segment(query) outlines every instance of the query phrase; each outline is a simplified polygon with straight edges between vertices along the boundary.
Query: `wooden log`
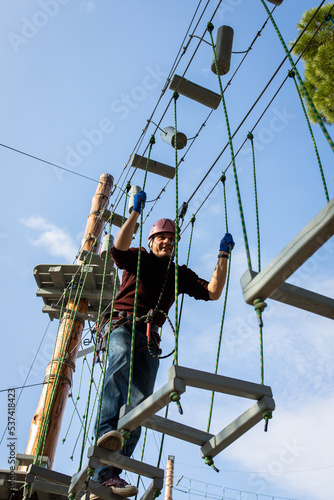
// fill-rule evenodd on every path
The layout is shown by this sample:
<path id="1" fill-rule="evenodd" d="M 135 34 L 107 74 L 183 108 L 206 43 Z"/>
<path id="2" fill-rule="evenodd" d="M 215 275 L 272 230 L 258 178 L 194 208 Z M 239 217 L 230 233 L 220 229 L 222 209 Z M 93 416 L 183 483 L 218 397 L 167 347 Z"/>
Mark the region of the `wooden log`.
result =
<path id="1" fill-rule="evenodd" d="M 148 167 L 147 164 L 147 158 L 136 154 L 131 158 L 131 167 L 138 168 L 142 170 L 146 170 L 146 165 L 148 172 L 156 174 L 166 178 L 173 179 L 175 175 L 175 168 L 168 165 L 164 164 L 151 159 L 148 162 Z"/>
<path id="2" fill-rule="evenodd" d="M 245 301 L 249 304 L 253 304 L 254 300 L 260 298 L 264 300 L 267 298 L 277 289 L 309 258 L 334 234 L 334 199 L 332 199 L 278 255 L 253 279 L 243 287 L 243 293 Z"/>
<path id="3" fill-rule="evenodd" d="M 190 81 L 178 75 L 174 75 L 169 87 L 172 90 L 176 90 L 178 93 L 183 95 L 212 109 L 217 109 L 221 101 L 221 95 L 214 92 Z"/>

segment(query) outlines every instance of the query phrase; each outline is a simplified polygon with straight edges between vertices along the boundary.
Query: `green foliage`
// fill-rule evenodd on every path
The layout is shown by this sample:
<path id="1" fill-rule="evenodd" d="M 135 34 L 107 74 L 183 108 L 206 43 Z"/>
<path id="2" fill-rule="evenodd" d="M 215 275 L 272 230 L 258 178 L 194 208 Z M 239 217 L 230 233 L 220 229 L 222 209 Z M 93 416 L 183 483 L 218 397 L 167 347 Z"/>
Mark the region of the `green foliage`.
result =
<path id="1" fill-rule="evenodd" d="M 324 123 L 334 124 L 334 3 L 331 2 L 320 8 L 318 12 L 312 20 L 312 18 L 317 10 L 317 7 L 312 8 L 305 12 L 297 27 L 300 33 L 307 27 L 305 31 L 294 47 L 292 53 L 298 56 L 301 56 L 305 64 L 304 84 L 314 104 Z M 312 122 L 316 124 L 316 119 L 312 111 L 306 102 L 309 115 Z M 304 90 L 300 89 L 302 94 Z"/>

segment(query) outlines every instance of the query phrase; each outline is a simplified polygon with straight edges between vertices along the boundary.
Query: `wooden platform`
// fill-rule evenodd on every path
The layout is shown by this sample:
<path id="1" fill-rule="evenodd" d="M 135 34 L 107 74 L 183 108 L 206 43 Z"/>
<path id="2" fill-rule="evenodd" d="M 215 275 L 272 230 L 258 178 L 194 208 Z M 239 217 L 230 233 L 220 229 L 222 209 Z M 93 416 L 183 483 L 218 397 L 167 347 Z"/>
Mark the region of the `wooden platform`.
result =
<path id="1" fill-rule="evenodd" d="M 43 312 L 48 313 L 51 320 L 59 317 L 61 306 L 61 301 L 64 292 L 66 297 L 74 298 L 76 293 L 77 288 L 81 286 L 79 282 L 81 274 L 81 265 L 64 265 L 38 264 L 34 270 L 34 276 L 38 287 L 36 295 L 43 298 L 44 303 Z M 104 269 L 104 262 L 99 255 L 92 255 L 91 265 L 83 265 L 84 274 L 82 274 L 82 281 L 86 277 L 85 285 L 82 291 L 81 298 L 85 298 L 89 299 L 88 315 L 84 315 L 77 313 L 78 317 L 82 317 L 84 320 L 88 319 L 95 321 L 98 313 L 100 302 Z M 110 308 L 110 304 L 112 300 L 116 271 L 111 260 L 107 264 L 102 303 L 102 310 Z M 75 276 L 74 284 L 71 293 L 69 287 L 72 281 L 73 276 Z"/>
<path id="2" fill-rule="evenodd" d="M 263 419 L 263 412 L 267 410 L 274 411 L 275 405 L 270 387 L 262 384 L 258 384 L 204 372 L 179 366 L 173 366 L 169 369 L 168 376 L 169 380 L 167 384 L 154 393 L 135 408 L 124 406 L 121 411 L 117 429 L 130 431 L 139 425 L 143 425 L 154 430 L 200 446 L 202 457 L 214 457 L 257 423 Z M 181 394 L 185 392 L 187 386 L 236 396 L 256 400 L 255 404 L 216 435 L 212 434 L 154 415 L 171 401 L 170 394 L 174 392 Z"/>

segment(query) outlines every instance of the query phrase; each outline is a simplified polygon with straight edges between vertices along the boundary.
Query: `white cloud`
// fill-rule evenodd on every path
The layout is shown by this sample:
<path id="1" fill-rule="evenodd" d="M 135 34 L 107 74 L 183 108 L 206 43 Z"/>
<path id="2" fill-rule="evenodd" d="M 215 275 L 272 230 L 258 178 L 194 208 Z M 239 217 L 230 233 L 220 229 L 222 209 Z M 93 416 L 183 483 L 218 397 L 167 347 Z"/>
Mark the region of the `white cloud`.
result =
<path id="1" fill-rule="evenodd" d="M 80 5 L 80 10 L 84 12 L 91 12 L 96 10 L 96 6 L 93 1 L 85 0 Z"/>
<path id="2" fill-rule="evenodd" d="M 28 238 L 30 243 L 35 246 L 41 248 L 51 255 L 57 257 L 63 258 L 69 261 L 73 261 L 78 249 L 78 245 L 76 245 L 73 239 L 69 234 L 66 229 L 62 229 L 40 216 L 32 216 L 23 220 L 22 218 L 20 222 L 26 227 L 40 233 L 37 238 Z"/>

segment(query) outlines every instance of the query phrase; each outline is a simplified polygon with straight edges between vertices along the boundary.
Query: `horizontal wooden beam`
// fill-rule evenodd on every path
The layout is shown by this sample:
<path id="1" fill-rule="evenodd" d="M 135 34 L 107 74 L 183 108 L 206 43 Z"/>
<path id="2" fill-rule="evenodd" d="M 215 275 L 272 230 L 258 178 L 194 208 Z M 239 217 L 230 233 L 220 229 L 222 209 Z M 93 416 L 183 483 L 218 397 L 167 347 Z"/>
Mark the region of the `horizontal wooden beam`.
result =
<path id="1" fill-rule="evenodd" d="M 296 286 L 288 283 L 284 283 L 276 290 L 272 292 L 268 298 L 323 316 L 334 320 L 334 299 L 316 293 Z M 243 289 L 259 274 L 253 271 L 247 270 L 241 278 L 241 285 Z"/>
<path id="2" fill-rule="evenodd" d="M 173 391 L 181 394 L 185 392 L 186 388 L 184 381 L 177 378 L 174 378 L 147 398 L 141 403 L 130 411 L 128 414 L 124 414 L 123 406 L 120 414 L 122 415 L 118 422 L 118 430 L 126 430 L 130 431 L 143 423 L 148 418 L 155 414 L 161 409 L 171 402 L 170 395 Z"/>
<path id="3" fill-rule="evenodd" d="M 264 397 L 254 405 L 221 431 L 215 436 L 209 440 L 206 444 L 201 447 L 201 451 L 202 457 L 214 457 L 251 428 L 263 419 L 263 412 L 266 410 L 273 411 L 275 408 L 275 404 L 273 399 L 269 397 Z"/>
<path id="4" fill-rule="evenodd" d="M 174 75 L 169 87 L 172 90 L 176 90 L 180 94 L 208 107 L 212 109 L 217 109 L 221 101 L 221 95 L 210 90 L 192 82 L 178 75 Z"/>
<path id="5" fill-rule="evenodd" d="M 131 160 L 131 167 L 138 168 L 142 170 L 146 170 L 146 165 L 148 172 L 168 178 L 173 179 L 175 175 L 175 168 L 165 164 L 156 161 L 151 159 L 149 159 L 147 167 L 147 158 L 137 154 L 135 154 Z"/>
<path id="6" fill-rule="evenodd" d="M 100 464 L 107 465 L 112 465 L 143 476 L 150 478 L 164 478 L 164 470 L 157 467 L 152 466 L 143 462 L 127 457 L 119 453 L 115 453 L 99 447 L 97 446 L 90 446 L 87 453 L 88 458 L 92 458 L 100 460 Z"/>
<path id="7" fill-rule="evenodd" d="M 243 293 L 245 301 L 250 304 L 253 304 L 254 300 L 260 298 L 264 300 L 267 298 L 278 288 L 310 257 L 334 234 L 334 199 L 332 199 L 305 227 L 254 279 L 243 287 Z"/>
<path id="8" fill-rule="evenodd" d="M 213 434 L 208 433 L 197 429 L 163 417 L 156 415 L 144 421 L 142 425 L 148 428 L 153 430 L 196 445 L 200 446 L 204 445 L 207 441 L 213 437 Z"/>
<path id="9" fill-rule="evenodd" d="M 172 365 L 168 371 L 168 378 L 170 380 L 176 377 L 183 380 L 187 386 L 189 386 L 241 397 L 257 400 L 265 396 L 272 397 L 272 391 L 270 387 L 262 384 L 258 384 L 241 380 L 214 374 L 179 366 L 180 365 Z"/>

